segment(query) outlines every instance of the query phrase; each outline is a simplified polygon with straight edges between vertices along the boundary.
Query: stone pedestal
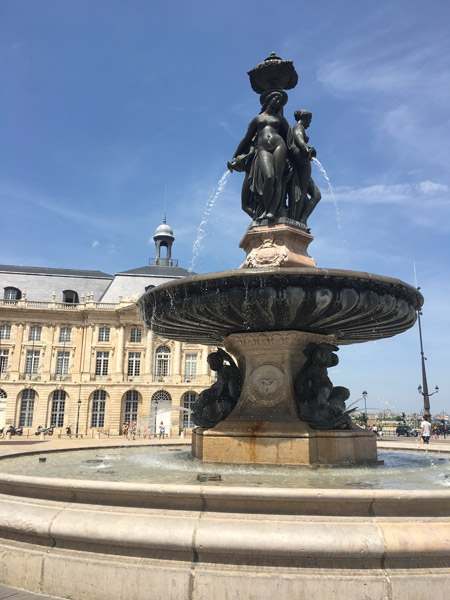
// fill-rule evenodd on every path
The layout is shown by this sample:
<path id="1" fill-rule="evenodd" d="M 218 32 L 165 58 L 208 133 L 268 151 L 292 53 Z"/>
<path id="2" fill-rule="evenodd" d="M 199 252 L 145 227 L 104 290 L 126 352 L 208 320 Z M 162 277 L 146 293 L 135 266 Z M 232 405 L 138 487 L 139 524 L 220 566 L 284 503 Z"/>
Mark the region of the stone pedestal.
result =
<path id="1" fill-rule="evenodd" d="M 239 245 L 246 253 L 247 258 L 240 268 L 285 267 L 316 267 L 316 261 L 307 254 L 307 247 L 315 238 L 297 224 L 282 223 L 282 224 L 256 226 L 247 230 Z"/>
<path id="2" fill-rule="evenodd" d="M 361 429 L 322 431 L 313 429 L 306 423 L 298 420 L 293 385 L 293 380 L 307 359 L 302 351 L 309 342 L 334 342 L 334 337 L 294 331 L 233 334 L 224 339 L 224 347 L 237 358 L 244 377 L 244 384 L 239 401 L 230 416 L 212 429 L 197 428 L 193 431 L 192 446 L 193 456 L 204 461 L 235 463 L 302 465 L 353 463 L 368 463 L 377 461 L 376 441 L 374 434 Z"/>

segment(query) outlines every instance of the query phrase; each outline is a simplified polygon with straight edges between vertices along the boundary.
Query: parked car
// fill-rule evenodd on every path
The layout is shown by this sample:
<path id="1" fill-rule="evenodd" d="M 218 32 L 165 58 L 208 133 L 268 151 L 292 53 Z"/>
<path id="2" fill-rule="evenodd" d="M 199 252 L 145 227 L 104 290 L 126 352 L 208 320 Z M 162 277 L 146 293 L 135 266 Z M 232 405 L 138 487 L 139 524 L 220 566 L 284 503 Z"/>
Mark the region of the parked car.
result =
<path id="1" fill-rule="evenodd" d="M 403 435 L 409 437 L 417 437 L 419 432 L 410 426 L 406 425 L 398 425 L 396 429 L 396 435 L 399 436 Z"/>

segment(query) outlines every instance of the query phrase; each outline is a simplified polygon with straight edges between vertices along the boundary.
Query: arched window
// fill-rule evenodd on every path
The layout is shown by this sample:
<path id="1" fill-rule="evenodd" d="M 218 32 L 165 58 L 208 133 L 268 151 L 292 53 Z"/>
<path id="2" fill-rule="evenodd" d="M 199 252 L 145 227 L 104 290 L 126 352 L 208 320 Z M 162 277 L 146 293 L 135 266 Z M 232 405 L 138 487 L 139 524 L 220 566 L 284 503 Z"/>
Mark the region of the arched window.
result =
<path id="1" fill-rule="evenodd" d="M 130 390 L 126 392 L 125 398 L 124 417 L 124 422 L 130 423 L 137 420 L 138 414 L 139 394 L 136 390 Z"/>
<path id="2" fill-rule="evenodd" d="M 55 390 L 52 397 L 51 420 L 50 425 L 57 427 L 62 427 L 64 423 L 64 417 L 66 397 L 66 392 L 63 390 Z"/>
<path id="3" fill-rule="evenodd" d="M 18 288 L 12 287 L 7 287 L 5 288 L 4 289 L 4 299 L 13 301 L 20 300 L 22 295 L 20 290 Z"/>
<path id="4" fill-rule="evenodd" d="M 191 419 L 191 413 L 192 407 L 198 397 L 196 393 L 192 391 L 188 391 L 183 394 L 182 401 L 182 405 L 185 410 L 183 412 L 183 429 L 190 429 L 196 426 Z"/>
<path id="5" fill-rule="evenodd" d="M 105 390 L 96 390 L 93 394 L 92 404 L 91 427 L 94 428 L 100 428 L 104 427 L 105 418 L 106 400 L 107 396 Z"/>
<path id="6" fill-rule="evenodd" d="M 70 290 L 66 290 L 62 292 L 63 294 L 63 302 L 66 303 L 79 303 L 79 299 L 78 294 L 76 291 Z"/>
<path id="7" fill-rule="evenodd" d="M 156 350 L 155 371 L 156 380 L 161 381 L 170 375 L 170 371 L 171 353 L 170 349 L 166 346 L 161 346 Z"/>
<path id="8" fill-rule="evenodd" d="M 150 426 L 154 433 L 158 433 L 159 425 L 162 421 L 165 426 L 166 433 L 170 432 L 170 427 L 172 399 L 169 393 L 164 390 L 159 390 L 153 394 L 151 398 L 150 417 Z"/>
<path id="9" fill-rule="evenodd" d="M 22 391 L 21 398 L 21 403 L 19 421 L 19 426 L 27 427 L 31 427 L 33 423 L 33 418 L 35 399 L 36 394 L 34 390 L 30 389 L 26 389 Z"/>

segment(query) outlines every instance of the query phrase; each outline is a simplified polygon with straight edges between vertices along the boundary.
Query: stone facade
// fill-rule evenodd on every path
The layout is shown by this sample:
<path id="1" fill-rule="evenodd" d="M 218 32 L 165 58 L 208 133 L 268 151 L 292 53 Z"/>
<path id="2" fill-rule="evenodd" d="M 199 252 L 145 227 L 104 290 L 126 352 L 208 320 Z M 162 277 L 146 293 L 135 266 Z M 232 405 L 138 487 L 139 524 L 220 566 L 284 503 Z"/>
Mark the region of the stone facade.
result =
<path id="1" fill-rule="evenodd" d="M 160 338 L 144 328 L 142 319 L 136 308 L 136 301 L 146 290 L 165 282 L 188 276 L 188 271 L 178 266 L 169 253 L 174 238 L 172 231 L 164 222 L 155 232 L 156 254 L 150 265 L 112 275 L 100 272 L 36 267 L 0 266 L 0 426 L 24 426 L 24 435 L 32 435 L 38 426 L 56 425 L 56 432 L 65 434 L 67 428 L 84 435 L 118 434 L 124 421 L 137 421 L 139 431 L 149 426 L 152 433 L 164 422 L 167 434 L 179 435 L 182 430 L 191 428 L 190 413 L 183 409 L 189 407 L 201 391 L 212 384 L 214 378 L 207 363 L 208 347 L 197 344 L 187 344 Z M 160 251 L 162 243 L 166 245 L 169 258 L 161 258 Z"/>
<path id="2" fill-rule="evenodd" d="M 153 432 L 156 423 L 164 420 L 168 433 L 176 435 L 190 423 L 179 409 L 191 400 L 212 383 L 207 363 L 208 348 L 158 338 L 145 329 L 133 303 L 125 302 L 112 303 L 92 302 L 66 304 L 53 302 L 20 300 L 15 303 L 0 299 L 0 325 L 6 325 L 6 335 L 0 341 L 5 360 L 0 379 L 0 388 L 6 408 L 4 415 L 4 424 L 23 425 L 33 433 L 37 426 L 55 424 L 62 433 L 68 425 L 75 432 L 78 412 L 79 433 L 90 434 L 93 429 L 117 435 L 124 420 L 134 420 L 136 415 L 139 428 L 150 426 Z M 95 401 L 105 404 L 92 411 Z M 157 353 L 160 348 L 168 348 L 169 352 Z M 34 403 L 25 410 L 25 403 Z"/>

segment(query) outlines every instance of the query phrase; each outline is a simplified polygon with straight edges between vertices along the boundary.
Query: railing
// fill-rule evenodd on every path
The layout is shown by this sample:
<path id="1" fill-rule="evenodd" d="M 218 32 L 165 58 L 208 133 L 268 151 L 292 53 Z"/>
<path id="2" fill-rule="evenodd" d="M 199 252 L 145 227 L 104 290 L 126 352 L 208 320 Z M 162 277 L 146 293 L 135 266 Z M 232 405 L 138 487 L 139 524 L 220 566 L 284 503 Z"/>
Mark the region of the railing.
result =
<path id="1" fill-rule="evenodd" d="M 50 302 L 46 301 L 14 300 L 0 299 L 0 307 L 12 307 L 22 309 L 35 309 L 40 310 L 44 309 L 51 310 L 57 310 L 82 311 L 90 308 L 106 310 L 116 310 L 119 303 L 91 302 L 90 301 L 79 303 Z"/>
<path id="2" fill-rule="evenodd" d="M 149 259 L 149 265 L 158 266 L 178 266 L 178 259 L 166 258 L 155 258 L 153 259 Z"/>
<path id="3" fill-rule="evenodd" d="M 56 309 L 62 309 L 75 310 L 79 310 L 79 304 L 77 303 L 67 303 L 61 302 L 63 303 L 58 302 L 60 303 L 56 303 Z"/>
<path id="4" fill-rule="evenodd" d="M 25 380 L 37 381 L 41 379 L 41 375 L 37 373 L 20 373 L 20 379 Z"/>
<path id="5" fill-rule="evenodd" d="M 50 303 L 49 302 L 39 301 L 26 301 L 27 308 L 48 308 L 50 307 Z"/>
<path id="6" fill-rule="evenodd" d="M 58 374 L 52 373 L 54 374 L 50 374 L 50 380 L 53 381 L 69 381 L 71 380 L 71 376 L 68 374 Z"/>

